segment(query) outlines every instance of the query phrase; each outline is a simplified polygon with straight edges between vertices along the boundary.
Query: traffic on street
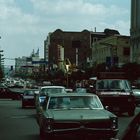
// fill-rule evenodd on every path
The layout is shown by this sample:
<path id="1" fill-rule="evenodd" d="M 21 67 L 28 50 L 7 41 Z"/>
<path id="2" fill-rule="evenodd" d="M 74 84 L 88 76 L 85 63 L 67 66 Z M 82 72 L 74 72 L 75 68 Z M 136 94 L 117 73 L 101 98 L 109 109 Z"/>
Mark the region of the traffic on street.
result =
<path id="1" fill-rule="evenodd" d="M 40 1 L 32 0 L 0 0 L 0 93 L 0 140 L 84 140 L 140 140 L 140 2 L 136 0 L 121 1 L 121 0 L 107 2 L 94 0 L 79 0 L 75 2 L 75 0 L 44 0 Z"/>
<path id="2" fill-rule="evenodd" d="M 0 139 L 7 140 L 29 140 L 40 140 L 39 131 L 39 127 L 36 121 L 36 109 L 32 107 L 22 109 L 22 101 L 20 100 L 14 100 L 4 99 L 0 99 L 0 121 Z M 128 117 L 127 114 L 124 113 L 124 114 L 118 117 L 118 125 L 119 131 L 116 137 L 116 138 L 120 139 L 119 138 L 123 133 L 127 127 L 128 125 L 135 116 L 132 117 Z M 135 115 L 139 112 L 140 112 L 140 108 L 138 106 L 135 111 Z"/>
<path id="3" fill-rule="evenodd" d="M 34 139 L 38 140 L 53 139 L 68 139 L 89 140 L 94 138 L 94 140 L 125 140 L 131 137 L 131 140 L 135 139 L 139 139 L 139 127 L 135 127 L 139 125 L 139 114 L 140 108 L 136 101 L 136 97 L 133 92 L 133 87 L 128 80 L 124 78 L 124 73 L 120 72 L 103 72 L 95 78 L 90 78 L 88 81 L 88 87 L 82 80 L 77 82 L 73 88 L 68 88 L 57 83 L 46 82 L 38 85 L 38 83 L 30 84 L 34 86 L 29 87 L 25 84 L 26 80 L 22 86 L 18 86 L 14 84 L 11 86 L 7 80 L 1 82 L 0 103 L 0 121 L 1 125 L 0 126 L 1 132 L 0 139 L 4 139 L 8 140 L 13 139 L 30 140 Z"/>

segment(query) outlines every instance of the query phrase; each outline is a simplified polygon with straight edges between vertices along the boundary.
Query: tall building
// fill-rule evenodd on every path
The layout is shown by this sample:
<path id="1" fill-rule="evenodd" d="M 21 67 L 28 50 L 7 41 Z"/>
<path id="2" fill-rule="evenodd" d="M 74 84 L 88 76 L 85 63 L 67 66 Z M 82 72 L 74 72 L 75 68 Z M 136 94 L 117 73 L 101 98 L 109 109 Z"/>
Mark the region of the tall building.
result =
<path id="1" fill-rule="evenodd" d="M 58 65 L 59 61 L 63 58 L 64 59 L 68 58 L 73 66 L 74 65 L 75 65 L 82 69 L 93 66 L 95 62 L 94 60 L 94 56 L 92 56 L 92 44 L 93 44 L 102 39 L 108 37 L 113 35 L 111 34 L 119 34 L 119 32 L 115 30 L 107 29 L 104 30 L 104 32 L 96 32 L 96 29 L 93 33 L 93 31 L 84 30 L 80 32 L 64 31 L 58 29 L 53 32 L 49 33 L 45 41 L 44 42 L 44 59 L 46 62 L 47 60 L 49 65 L 53 65 L 55 66 Z M 60 49 L 63 51 L 60 51 L 59 46 L 60 46 L 64 49 Z M 64 54 L 61 53 L 63 52 Z M 57 64 L 55 65 L 53 64 Z"/>
<path id="2" fill-rule="evenodd" d="M 140 64 L 140 0 L 131 0 L 131 25 L 130 29 L 131 43 L 131 59 L 130 57 L 131 62 L 135 62 L 139 64 Z"/>
<path id="3" fill-rule="evenodd" d="M 44 58 L 49 64 L 50 65 L 58 64 L 60 60 L 60 57 L 61 56 L 64 55 L 63 58 L 64 59 L 68 58 L 72 64 L 74 64 L 79 67 L 85 67 L 86 63 L 87 65 L 89 61 L 91 56 L 91 47 L 90 40 L 91 38 L 90 33 L 91 35 L 90 31 L 84 30 L 80 32 L 64 31 L 58 29 L 53 32 L 48 34 L 48 36 L 46 40 L 44 42 Z M 63 48 L 63 55 L 62 52 L 60 56 L 60 53 L 61 52 L 59 48 L 61 45 Z"/>
<path id="4" fill-rule="evenodd" d="M 15 59 L 15 72 L 18 74 L 19 73 L 27 75 L 27 74 L 31 74 L 35 71 L 38 71 L 41 63 L 41 60 L 39 56 L 39 48 L 36 53 L 35 51 L 34 53 L 34 49 L 30 56 L 26 57 L 27 56 L 22 56 L 21 58 L 19 57 Z"/>

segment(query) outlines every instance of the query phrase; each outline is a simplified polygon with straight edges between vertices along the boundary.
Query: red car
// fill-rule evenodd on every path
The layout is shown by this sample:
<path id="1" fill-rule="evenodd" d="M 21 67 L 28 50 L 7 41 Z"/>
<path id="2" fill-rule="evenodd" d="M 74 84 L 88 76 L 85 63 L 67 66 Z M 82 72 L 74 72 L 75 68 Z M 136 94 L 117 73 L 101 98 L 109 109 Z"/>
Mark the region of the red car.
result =
<path id="1" fill-rule="evenodd" d="M 22 108 L 29 107 L 35 107 L 35 92 L 39 91 L 36 89 L 27 89 L 23 92 L 22 101 Z"/>

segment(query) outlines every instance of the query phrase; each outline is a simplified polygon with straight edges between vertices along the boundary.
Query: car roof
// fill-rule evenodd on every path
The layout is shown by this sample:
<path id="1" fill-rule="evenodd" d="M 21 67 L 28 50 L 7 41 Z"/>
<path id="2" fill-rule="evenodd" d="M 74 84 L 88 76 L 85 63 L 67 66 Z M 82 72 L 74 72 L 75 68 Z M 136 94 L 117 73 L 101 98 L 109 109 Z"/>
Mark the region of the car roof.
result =
<path id="1" fill-rule="evenodd" d="M 78 92 L 74 92 L 70 93 L 48 93 L 47 96 L 56 97 L 58 97 L 67 96 L 65 97 L 70 96 L 80 96 L 78 97 L 83 96 L 90 96 L 97 97 L 97 95 L 89 93 L 84 94 L 76 93 Z"/>
<path id="2" fill-rule="evenodd" d="M 41 89 L 46 88 L 66 88 L 63 86 L 45 86 L 41 87 Z"/>
<path id="3" fill-rule="evenodd" d="M 38 91 L 40 89 L 24 89 L 24 91 Z"/>

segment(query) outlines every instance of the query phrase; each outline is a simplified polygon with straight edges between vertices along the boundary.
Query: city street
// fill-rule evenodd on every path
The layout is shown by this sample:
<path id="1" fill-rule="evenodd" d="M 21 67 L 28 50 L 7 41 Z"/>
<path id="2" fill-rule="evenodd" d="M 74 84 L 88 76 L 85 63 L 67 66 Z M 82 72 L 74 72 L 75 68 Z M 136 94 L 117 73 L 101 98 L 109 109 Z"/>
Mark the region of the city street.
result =
<path id="1" fill-rule="evenodd" d="M 116 1 L 79 0 L 75 2 L 75 0 L 68 1 L 64 0 L 44 0 L 40 1 L 30 0 L 0 0 L 0 92 L 0 140 L 40 140 L 44 138 L 50 139 L 61 134 L 68 135 L 68 139 L 74 132 L 74 136 L 80 136 L 81 139 L 89 140 L 90 136 L 92 140 L 99 139 L 133 140 L 140 139 L 140 56 L 140 0 Z M 85 93 L 97 94 L 96 98 L 89 94 L 85 99 Z M 34 106 L 35 103 L 36 107 L 25 108 L 27 104 Z M 60 98 L 63 103 L 57 106 Z M 71 92 L 78 93 L 78 96 L 74 94 L 72 96 Z M 62 90 L 55 86 L 62 86 Z M 122 138 L 123 134 L 127 134 L 125 138 Z M 117 112 L 116 117 L 112 112 Z M 68 98 L 66 93 L 71 94 Z M 98 103 L 98 96 L 101 102 Z M 97 100 L 94 103 L 94 97 Z"/>
<path id="2" fill-rule="evenodd" d="M 0 139 L 3 140 L 39 140 L 39 135 L 38 126 L 35 119 L 35 109 L 22 109 L 21 106 L 21 101 L 4 100 L 0 100 Z"/>
<path id="3" fill-rule="evenodd" d="M 39 128 L 36 122 L 35 117 L 35 113 L 36 113 L 34 108 L 24 109 L 21 108 L 21 101 L 6 100 L 2 100 L 1 98 L 0 103 L 0 139 L 3 140 L 39 140 Z M 119 130 L 118 137 L 119 137 L 126 127 L 130 121 L 133 117 L 128 117 L 126 113 L 126 115 L 124 114 L 123 116 L 119 117 Z M 140 109 L 140 108 L 136 108 L 136 112 L 137 114 Z"/>

